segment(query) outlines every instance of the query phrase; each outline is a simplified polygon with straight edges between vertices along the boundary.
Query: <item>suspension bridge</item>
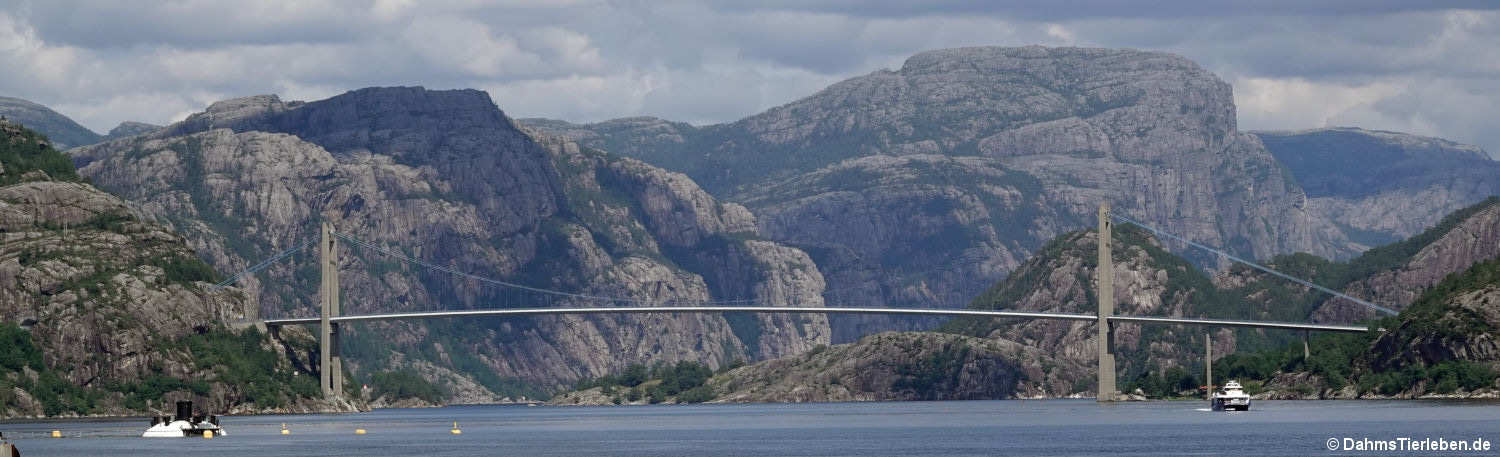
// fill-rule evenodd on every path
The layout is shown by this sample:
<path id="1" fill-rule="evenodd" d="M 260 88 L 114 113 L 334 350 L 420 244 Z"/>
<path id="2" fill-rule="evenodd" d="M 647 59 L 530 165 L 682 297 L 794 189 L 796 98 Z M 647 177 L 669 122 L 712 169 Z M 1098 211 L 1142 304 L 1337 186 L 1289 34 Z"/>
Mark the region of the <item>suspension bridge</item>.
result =
<path id="1" fill-rule="evenodd" d="M 1304 354 L 1308 352 L 1307 332 L 1367 332 L 1366 326 L 1246 320 L 1116 315 L 1112 274 L 1096 274 L 1096 314 L 957 309 L 844 307 L 831 307 L 784 304 L 777 306 L 754 305 L 752 300 L 722 300 L 663 304 L 646 300 L 565 292 L 492 279 L 434 263 L 371 243 L 337 231 L 326 221 L 321 228 L 321 237 L 294 246 L 219 283 L 216 287 L 225 287 L 317 242 L 320 268 L 319 316 L 266 319 L 254 322 L 269 327 L 293 325 L 317 325 L 320 353 L 319 367 L 321 391 L 326 398 L 340 398 L 343 391 L 340 326 L 361 322 L 488 317 L 517 317 L 559 315 L 694 313 L 866 314 L 1060 320 L 1097 322 L 1098 379 L 1097 400 L 1105 402 L 1118 400 L 1115 360 L 1112 344 L 1115 324 L 1124 323 L 1279 329 L 1303 331 Z M 498 308 L 343 315 L 339 298 L 338 249 L 341 241 L 362 249 L 368 249 L 406 263 L 472 280 L 543 296 L 558 297 L 572 302 L 601 303 L 607 306 L 502 307 Z M 1177 240 L 1296 283 L 1355 302 L 1387 314 L 1396 314 L 1393 310 L 1276 271 L 1230 254 L 1154 228 L 1122 216 L 1111 214 L 1109 204 L 1100 205 L 1098 216 L 1098 272 L 1112 272 L 1112 231 L 1115 220 L 1139 226 L 1159 236 Z"/>

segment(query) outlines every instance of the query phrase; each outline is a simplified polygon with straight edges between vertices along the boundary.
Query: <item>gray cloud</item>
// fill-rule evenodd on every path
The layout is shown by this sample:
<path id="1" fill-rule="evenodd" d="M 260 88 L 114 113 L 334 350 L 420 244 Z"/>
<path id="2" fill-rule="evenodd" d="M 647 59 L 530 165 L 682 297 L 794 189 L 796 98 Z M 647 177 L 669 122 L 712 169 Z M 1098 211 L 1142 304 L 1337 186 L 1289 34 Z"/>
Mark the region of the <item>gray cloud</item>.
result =
<path id="1" fill-rule="evenodd" d="M 1044 44 L 1142 48 L 1176 52 L 1192 58 L 1234 85 L 1243 129 L 1352 125 L 1441 136 L 1500 152 L 1500 134 L 1486 125 L 1500 107 L 1500 14 L 1486 2 L 1304 1 L 1209 2 L 1179 1 L 1150 3 L 1086 0 L 1017 5 L 1007 2 L 809 1 L 737 2 L 473 0 L 196 1 L 155 4 L 93 0 L 66 2 L 24 0 L 0 10 L 0 65 L 8 69 L 0 93 L 44 103 L 101 132 L 124 120 L 168 123 L 221 98 L 275 92 L 289 98 L 314 99 L 369 85 L 422 85 L 435 88 L 473 87 L 488 90 L 507 114 L 591 121 L 630 115 L 650 115 L 698 123 L 733 120 L 805 96 L 838 80 L 900 65 L 907 56 L 923 50 L 955 46 Z"/>

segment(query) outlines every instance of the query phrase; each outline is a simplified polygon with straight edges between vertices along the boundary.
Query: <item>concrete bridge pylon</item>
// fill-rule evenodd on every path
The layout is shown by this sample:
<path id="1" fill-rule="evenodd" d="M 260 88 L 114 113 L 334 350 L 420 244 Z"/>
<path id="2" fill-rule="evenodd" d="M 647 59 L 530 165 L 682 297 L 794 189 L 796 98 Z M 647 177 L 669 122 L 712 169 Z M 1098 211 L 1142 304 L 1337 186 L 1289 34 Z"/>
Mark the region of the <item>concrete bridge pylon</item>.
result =
<path id="1" fill-rule="evenodd" d="M 321 227 L 321 238 L 319 246 L 321 279 L 319 291 L 321 313 L 319 322 L 320 362 L 320 385 L 324 398 L 337 399 L 342 397 L 343 379 L 339 337 L 339 324 L 329 319 L 340 315 L 339 284 L 337 254 L 337 243 L 331 223 L 324 221 Z"/>
<path id="2" fill-rule="evenodd" d="M 1096 400 L 1100 402 L 1109 402 L 1117 400 L 1117 395 L 1115 359 L 1112 349 L 1112 330 L 1111 319 L 1114 309 L 1112 247 L 1112 220 L 1110 215 L 1111 207 L 1107 202 L 1100 205 L 1098 213 L 1098 259 L 1095 273 L 1096 277 L 1097 325 L 1098 363 Z"/>

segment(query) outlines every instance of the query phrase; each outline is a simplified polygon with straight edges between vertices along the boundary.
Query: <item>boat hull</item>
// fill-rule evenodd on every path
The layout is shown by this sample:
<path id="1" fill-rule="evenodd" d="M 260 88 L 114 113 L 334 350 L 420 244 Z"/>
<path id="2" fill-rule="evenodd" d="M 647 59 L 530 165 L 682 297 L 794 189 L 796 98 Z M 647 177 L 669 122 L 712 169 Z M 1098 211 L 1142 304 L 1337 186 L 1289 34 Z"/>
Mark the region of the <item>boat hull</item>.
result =
<path id="1" fill-rule="evenodd" d="M 149 438 L 169 438 L 202 437 L 205 432 L 213 432 L 215 437 L 226 435 L 221 427 L 206 422 L 194 424 L 188 421 L 176 420 L 166 423 L 161 423 L 154 425 L 143 433 L 142 437 Z"/>
<path id="2" fill-rule="evenodd" d="M 1249 398 L 1215 398 L 1211 401 L 1212 411 L 1249 411 L 1251 403 Z"/>

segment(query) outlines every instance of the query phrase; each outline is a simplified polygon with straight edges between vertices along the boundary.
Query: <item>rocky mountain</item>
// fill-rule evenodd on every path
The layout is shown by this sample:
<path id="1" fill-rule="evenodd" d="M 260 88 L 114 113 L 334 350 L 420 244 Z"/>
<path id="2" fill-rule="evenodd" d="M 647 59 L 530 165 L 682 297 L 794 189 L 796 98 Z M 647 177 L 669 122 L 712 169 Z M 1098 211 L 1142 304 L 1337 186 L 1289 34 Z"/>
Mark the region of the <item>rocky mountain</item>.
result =
<path id="1" fill-rule="evenodd" d="M 1448 276 L 1425 291 L 1398 315 L 1373 322 L 1372 327 L 1380 329 L 1366 334 L 1326 337 L 1315 342 L 1312 358 L 1304 359 L 1299 352 L 1283 350 L 1229 357 L 1217 363 L 1214 371 L 1253 380 L 1259 397 L 1289 399 L 1356 398 L 1500 398 L 1500 304 L 1500 259 L 1489 259 Z"/>
<path id="2" fill-rule="evenodd" d="M 1368 308 L 1238 265 L 1210 278 L 1182 258 L 1167 251 L 1145 231 L 1130 225 L 1118 225 L 1115 230 L 1114 277 L 1117 314 L 1279 321 L 1316 321 L 1340 323 L 1367 321 L 1377 316 Z M 1407 240 L 1371 249 L 1348 261 L 1332 261 L 1305 254 L 1279 256 L 1267 262 L 1272 268 L 1399 310 L 1406 310 L 1398 320 L 1377 321 L 1372 326 L 1390 328 L 1397 326 L 1431 329 L 1429 322 L 1447 319 L 1421 307 L 1451 307 L 1455 296 L 1432 297 L 1468 269 L 1491 263 L 1498 257 L 1500 199 L 1493 198 L 1446 216 L 1441 223 Z M 1092 313 L 1095 254 L 1095 234 L 1086 231 L 1067 234 L 1051 241 L 1019 269 L 976 299 L 972 307 L 1050 312 Z M 1202 328 L 1116 324 L 1115 344 L 1122 382 L 1137 386 L 1176 370 L 1179 377 L 1191 378 L 1202 370 Z M 947 324 L 945 330 L 969 335 L 1014 341 L 1077 364 L 1091 363 L 1095 358 L 1096 331 L 1092 323 L 1036 320 L 960 319 Z M 1213 331 L 1214 354 L 1248 357 L 1262 352 L 1286 359 L 1302 357 L 1299 343 L 1293 351 L 1282 348 L 1299 337 L 1291 332 L 1243 329 Z M 1479 322 L 1456 327 L 1465 336 L 1454 336 L 1444 344 L 1479 344 L 1450 350 L 1449 353 L 1480 354 L 1475 361 L 1488 362 L 1483 310 L 1458 312 Z M 1371 336 L 1351 347 L 1340 348 L 1346 342 L 1313 345 L 1334 347 L 1325 364 L 1344 363 L 1356 356 L 1378 361 L 1390 359 L 1365 353 L 1389 353 L 1415 343 L 1405 342 L 1377 351 L 1374 340 L 1387 341 L 1391 335 Z M 1228 376 L 1257 374 L 1228 367 L 1214 371 Z M 1413 330 L 1402 341 L 1427 338 Z M 1414 351 L 1430 355 L 1432 349 Z"/>
<path id="3" fill-rule="evenodd" d="M 1415 235 L 1445 215 L 1492 195 L 1500 195 L 1500 166 L 1482 149 L 1441 139 L 1391 132 L 1346 128 L 1327 128 L 1292 132 L 1252 132 L 1289 171 L 1307 194 L 1309 212 L 1324 215 L 1357 242 L 1370 246 L 1385 244 Z"/>
<path id="4" fill-rule="evenodd" d="M 1288 252 L 1310 252 L 1330 257 L 1347 257 L 1368 247 L 1356 236 L 1307 206 L 1307 193 L 1257 136 L 1238 131 L 1230 86 L 1186 58 L 1157 52 L 1032 46 L 1020 48 L 962 48 L 926 52 L 910 57 L 899 70 L 884 70 L 841 82 L 805 98 L 732 123 L 697 127 L 650 118 L 631 118 L 586 125 L 534 120 L 537 128 L 686 173 L 716 194 L 750 207 L 767 237 L 813 253 L 829 282 L 827 303 L 839 305 L 958 306 L 1004 276 L 1051 237 L 1090 224 L 1097 204 L 1109 200 L 1117 212 L 1183 236 L 1257 259 Z M 839 317 L 834 321 L 835 341 L 848 341 L 875 329 L 912 328 L 911 322 Z"/>
<path id="5" fill-rule="evenodd" d="M 112 140 L 151 132 L 164 128 L 163 126 L 133 121 L 125 121 L 110 130 L 100 141 Z"/>
<path id="6" fill-rule="evenodd" d="M 1245 380 L 1264 398 L 1341 398 L 1432 395 L 1486 396 L 1500 394 L 1490 387 L 1498 367 L 1493 330 L 1500 327 L 1489 307 L 1500 266 L 1494 246 L 1500 245 L 1500 235 L 1492 234 L 1500 197 L 1449 214 L 1440 224 L 1404 241 L 1372 249 L 1349 261 L 1332 261 L 1305 254 L 1279 256 L 1266 262 L 1273 268 L 1354 293 L 1370 289 L 1376 302 L 1405 311 L 1398 317 L 1370 323 L 1391 332 L 1320 337 L 1312 343 L 1314 358 L 1304 360 L 1299 333 L 1273 330 L 1213 329 L 1215 374 Z M 883 333 L 852 343 L 754 364 L 715 375 L 692 401 L 856 401 L 958 398 L 1007 398 L 1093 396 L 1097 332 L 1092 322 L 965 318 L 949 321 L 937 332 Z M 1125 315 L 1178 316 L 1276 321 L 1316 321 L 1335 305 L 1354 305 L 1250 268 L 1236 266 L 1211 277 L 1184 258 L 1171 253 L 1147 231 L 1128 224 L 1115 225 L 1114 278 L 1117 313 Z M 1076 231 L 1054 238 L 1012 274 L 976 298 L 971 308 L 1045 312 L 1093 313 L 1097 239 L 1093 231 Z M 1116 324 L 1115 344 L 1121 387 L 1137 395 L 1195 396 L 1201 384 L 1203 327 L 1123 324 Z M 644 403 L 623 390 L 593 387 L 559 397 L 564 404 L 601 404 Z M 992 390 L 975 389 L 964 380 L 984 378 Z"/>
<path id="7" fill-rule="evenodd" d="M 67 117 L 45 106 L 21 99 L 0 96 L 0 115 L 12 122 L 22 125 L 46 136 L 53 146 L 60 150 L 96 143 L 103 138 L 99 135 Z"/>
<path id="8" fill-rule="evenodd" d="M 292 331 L 272 339 L 255 330 L 231 331 L 227 323 L 244 319 L 256 302 L 238 289 L 212 287 L 218 275 L 198 259 L 182 237 L 154 221 L 128 202 L 79 181 L 68 160 L 39 136 L 15 124 L 0 121 L 0 279 L 0 330 L 6 355 L 0 358 L 0 417 L 88 414 L 147 414 L 165 409 L 173 398 L 194 398 L 211 410 L 221 412 L 350 410 L 358 405 L 325 403 L 310 397 L 316 394 L 311 334 Z"/>
<path id="9" fill-rule="evenodd" d="M 977 338 L 950 334 L 907 332 L 875 334 L 857 342 L 735 369 L 710 381 L 718 402 L 828 402 L 851 401 L 967 400 L 1025 398 L 1052 398 L 1086 394 L 1074 380 L 1090 378 L 1091 366 L 1057 358 L 1041 349 L 1012 341 L 995 338 Z"/>
<path id="10" fill-rule="evenodd" d="M 1277 315 L 1280 303 L 1262 307 L 1227 297 L 1241 294 L 1216 288 L 1208 276 L 1185 259 L 1169 252 L 1146 231 L 1127 225 L 1116 226 L 1114 257 L 1115 312 L 1122 315 L 1181 316 L 1291 320 Z M 971 308 L 1091 314 L 1097 311 L 1093 292 L 1097 254 L 1097 237 L 1094 231 L 1079 231 L 1056 237 L 1011 275 L 976 298 Z M 1114 347 L 1122 386 L 1141 376 L 1177 368 L 1201 367 L 1205 328 L 1121 323 L 1115 325 Z M 948 322 L 943 330 L 976 337 L 1005 339 L 1038 349 L 1068 363 L 1089 366 L 1097 359 L 1097 330 L 1092 322 L 964 318 Z M 1213 329 L 1215 354 L 1226 354 L 1245 349 L 1246 338 L 1253 348 L 1278 335 L 1252 330 Z M 1093 379 L 1091 375 L 1063 380 L 1092 387 Z"/>
<path id="11" fill-rule="evenodd" d="M 1355 260 L 1354 264 L 1380 264 L 1356 269 L 1342 290 L 1350 295 L 1399 310 L 1416 301 L 1427 289 L 1436 285 L 1449 275 L 1461 272 L 1474 265 L 1500 256 L 1500 198 L 1492 197 L 1478 204 L 1453 212 L 1436 225 L 1407 240 L 1373 249 Z M 1329 322 L 1350 322 L 1379 317 L 1367 308 L 1343 299 L 1331 299 L 1320 306 L 1314 318 Z"/>
<path id="12" fill-rule="evenodd" d="M 681 379 L 648 379 L 636 386 L 618 385 L 630 375 L 608 378 L 605 386 L 590 386 L 552 398 L 550 405 L 602 405 L 715 402 L 719 403 L 976 400 L 1078 396 L 1087 394 L 1088 387 L 1074 380 L 1092 378 L 1091 366 L 1060 359 L 1037 348 L 1006 340 L 927 332 L 887 332 L 866 337 L 854 343 L 814 348 L 808 352 L 722 371 L 685 390 Z"/>
<path id="13" fill-rule="evenodd" d="M 316 236 L 319 222 L 328 221 L 365 244 L 346 243 L 340 259 L 345 312 L 611 304 L 579 295 L 563 296 L 495 285 L 406 264 L 371 248 L 376 247 L 472 274 L 535 287 L 648 304 L 735 300 L 771 304 L 821 305 L 824 278 L 804 252 L 763 238 L 752 214 L 741 205 L 718 202 L 685 176 L 515 127 L 482 91 L 431 91 L 420 88 L 369 88 L 313 102 L 285 102 L 272 95 L 223 101 L 162 130 L 69 151 L 85 176 L 180 230 L 204 259 L 221 271 L 234 272 Z M 573 381 L 618 370 L 629 363 L 657 360 L 701 360 L 716 366 L 733 360 L 790 355 L 829 342 L 828 324 L 822 316 L 631 315 L 389 323 L 354 328 L 344 348 L 357 377 L 384 369 L 430 363 L 423 373 L 444 384 L 477 386 L 465 395 L 478 400 L 541 395 Z M 312 315 L 316 301 L 317 271 L 307 251 L 242 282 L 264 316 Z"/>

